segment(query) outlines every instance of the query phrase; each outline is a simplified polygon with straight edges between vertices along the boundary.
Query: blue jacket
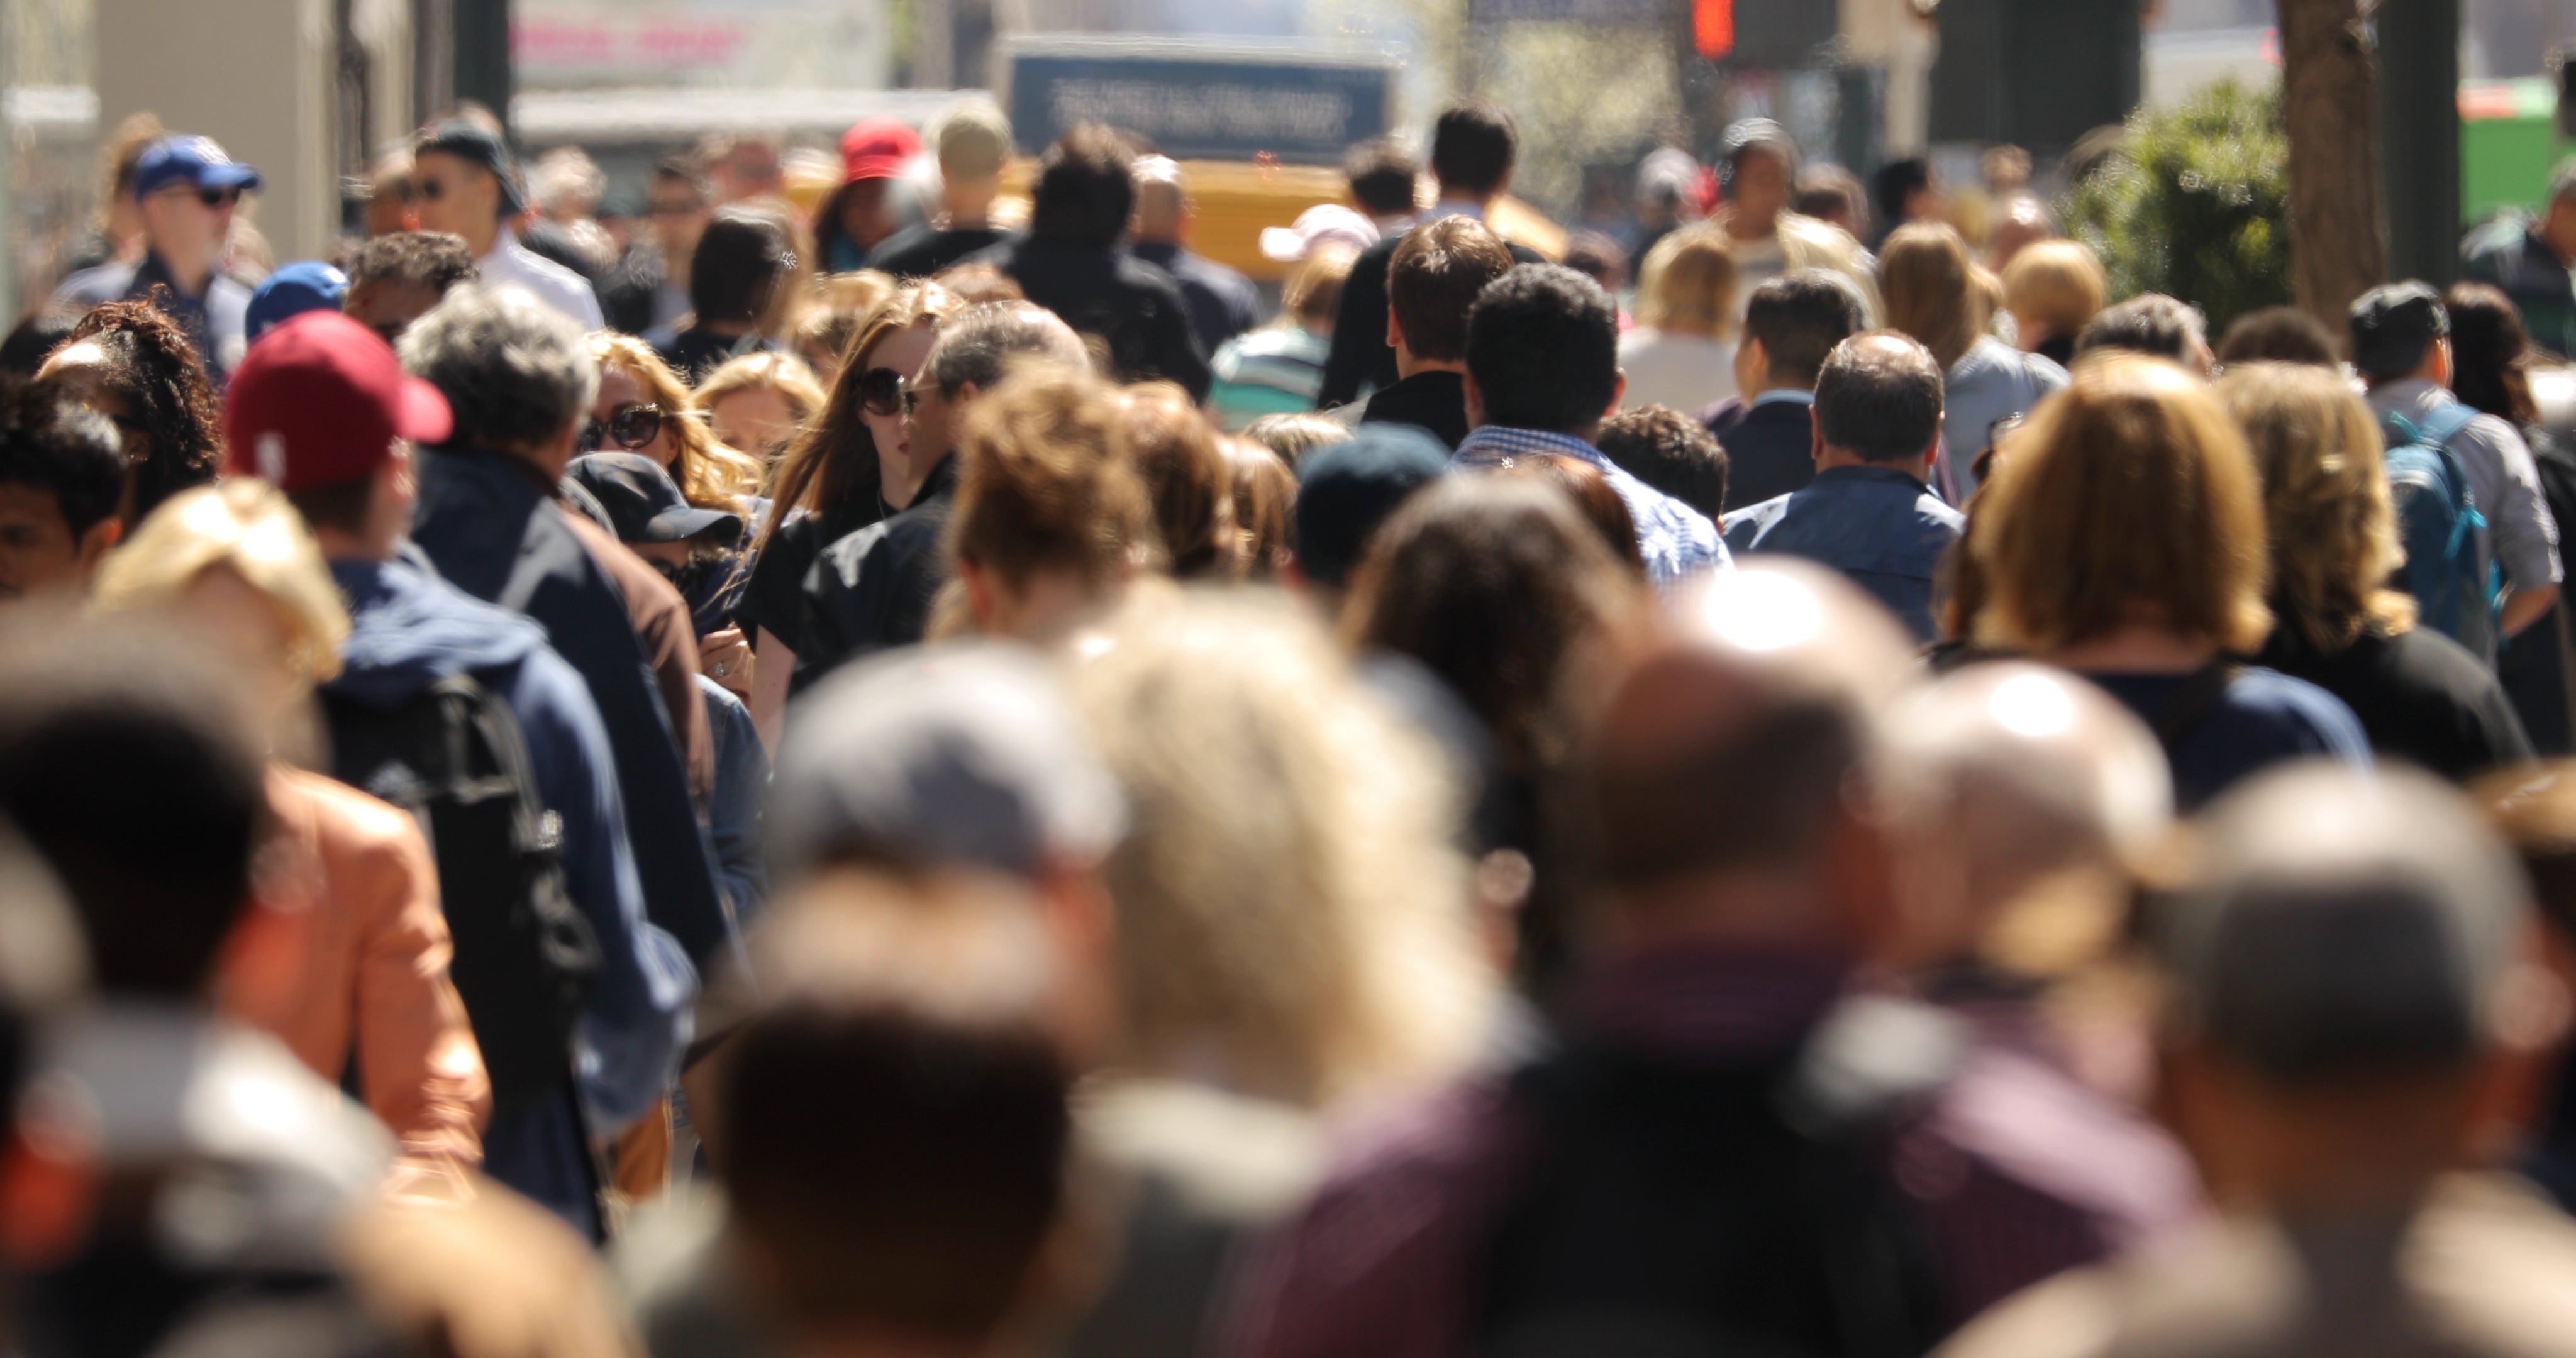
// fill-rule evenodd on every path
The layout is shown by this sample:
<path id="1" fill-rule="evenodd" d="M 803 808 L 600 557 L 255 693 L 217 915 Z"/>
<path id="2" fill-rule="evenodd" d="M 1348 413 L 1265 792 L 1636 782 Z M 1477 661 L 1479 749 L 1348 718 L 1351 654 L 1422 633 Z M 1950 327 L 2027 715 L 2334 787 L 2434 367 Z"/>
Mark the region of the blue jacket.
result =
<path id="1" fill-rule="evenodd" d="M 156 285 L 168 289 L 161 308 L 186 331 L 213 380 L 220 386 L 246 350 L 249 287 L 219 271 L 211 277 L 204 298 L 190 298 L 181 293 L 166 265 L 156 255 L 149 254 L 135 263 L 110 263 L 75 273 L 58 287 L 53 301 L 85 310 L 105 302 L 146 299 Z"/>
<path id="2" fill-rule="evenodd" d="M 759 842 L 760 813 L 772 769 L 763 743 L 743 701 L 703 674 L 698 678 L 716 756 L 715 784 L 710 803 L 710 833 L 723 883 L 740 923 L 747 928 L 765 902 L 766 873 Z"/>
<path id="3" fill-rule="evenodd" d="M 1887 606 L 1923 642 L 1936 635 L 1932 614 L 1933 586 L 1940 559 L 1964 531 L 1965 517 L 1938 498 L 1922 481 L 1896 466 L 1840 466 L 1820 471 L 1806 487 L 1727 516 L 1725 539 L 1735 553 L 1779 552 L 1803 557 L 1840 571 Z"/>
<path id="4" fill-rule="evenodd" d="M 422 452 L 412 539 L 446 580 L 468 594 L 541 623 L 550 643 L 587 684 L 609 734 L 649 919 L 677 939 L 700 967 L 735 938 L 717 883 L 713 854 L 692 797 L 687 768 L 623 597 L 550 501 L 551 486 L 516 457 L 460 446 Z"/>
<path id="5" fill-rule="evenodd" d="M 486 1171 L 588 1230 L 595 1225 L 582 1128 L 620 1129 L 647 1110 L 666 1088 L 689 1036 L 696 975 L 678 942 L 647 921 L 608 734 L 582 678 L 547 645 L 544 630 L 528 619 L 476 600 L 434 577 L 405 564 L 342 559 L 331 566 L 353 619 L 340 675 L 324 687 L 334 695 L 380 709 L 399 705 L 442 678 L 469 673 L 508 705 L 523 731 L 540 799 L 562 819 L 566 890 L 598 936 L 603 964 L 586 1000 L 575 1041 L 584 1120 L 576 1123 L 569 1104 L 523 1113 L 520 1126 L 493 1126 L 486 1134 Z"/>

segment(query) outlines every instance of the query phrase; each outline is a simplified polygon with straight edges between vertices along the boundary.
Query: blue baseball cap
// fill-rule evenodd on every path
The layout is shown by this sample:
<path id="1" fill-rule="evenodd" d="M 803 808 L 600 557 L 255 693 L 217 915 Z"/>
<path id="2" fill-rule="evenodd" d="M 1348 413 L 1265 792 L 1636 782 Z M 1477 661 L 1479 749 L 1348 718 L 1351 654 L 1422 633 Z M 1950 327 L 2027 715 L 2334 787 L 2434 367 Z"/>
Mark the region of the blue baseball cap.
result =
<path id="1" fill-rule="evenodd" d="M 255 168 L 232 160 L 216 142 L 205 136 L 165 136 L 146 149 L 136 162 L 134 195 L 140 199 L 174 182 L 185 182 L 200 190 L 259 189 L 265 181 Z"/>
<path id="2" fill-rule="evenodd" d="M 246 310 L 246 339 L 254 342 L 277 324 L 308 311 L 339 310 L 348 282 L 342 271 L 325 262 L 308 260 L 290 263 L 276 270 L 253 291 Z"/>

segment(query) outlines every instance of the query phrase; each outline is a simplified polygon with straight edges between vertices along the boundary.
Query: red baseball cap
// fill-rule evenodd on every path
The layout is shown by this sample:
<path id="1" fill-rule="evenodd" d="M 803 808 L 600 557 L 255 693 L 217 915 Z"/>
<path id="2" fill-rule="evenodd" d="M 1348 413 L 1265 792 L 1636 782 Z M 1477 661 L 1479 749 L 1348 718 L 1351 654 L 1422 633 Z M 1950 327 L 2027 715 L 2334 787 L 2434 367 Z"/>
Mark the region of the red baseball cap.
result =
<path id="1" fill-rule="evenodd" d="M 391 347 L 370 328 L 336 311 L 313 311 L 279 324 L 251 346 L 227 385 L 224 415 L 228 474 L 257 476 L 288 492 L 354 480 L 384 464 L 396 437 L 434 444 L 448 439 L 453 427 L 451 411 L 437 388 L 404 373 Z"/>
<path id="2" fill-rule="evenodd" d="M 845 184 L 895 177 L 903 165 L 922 151 L 922 141 L 911 127 L 894 119 L 868 119 L 852 126 L 841 139 Z"/>

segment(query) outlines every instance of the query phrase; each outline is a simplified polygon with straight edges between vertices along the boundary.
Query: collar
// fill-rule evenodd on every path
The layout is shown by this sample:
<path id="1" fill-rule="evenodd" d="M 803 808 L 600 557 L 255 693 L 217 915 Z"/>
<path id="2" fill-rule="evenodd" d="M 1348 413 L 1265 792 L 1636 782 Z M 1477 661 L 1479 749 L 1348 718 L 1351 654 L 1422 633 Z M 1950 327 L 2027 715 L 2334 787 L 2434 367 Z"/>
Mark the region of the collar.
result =
<path id="1" fill-rule="evenodd" d="M 1813 407 L 1815 400 L 1812 391 L 1792 388 L 1765 390 L 1745 403 L 1748 410 L 1767 405 L 1794 405 Z"/>
<path id="2" fill-rule="evenodd" d="M 547 478 L 525 458 L 509 452 L 466 443 L 458 443 L 431 451 L 438 455 L 454 459 L 458 464 L 475 467 L 486 476 L 505 476 L 530 488 L 542 499 L 559 500 L 562 495 L 560 484 Z"/>
<path id="3" fill-rule="evenodd" d="M 1611 465 L 1593 445 L 1579 438 L 1560 432 L 1487 425 L 1471 431 L 1453 453 L 1453 465 L 1491 466 L 1511 457 L 1556 453 L 1574 457 L 1606 469 Z"/>
<path id="4" fill-rule="evenodd" d="M 1480 222 L 1486 220 L 1487 210 L 1485 205 L 1461 198 L 1442 197 L 1426 212 L 1421 215 L 1419 224 L 1427 224 L 1450 217 L 1463 216 L 1470 217 Z"/>
<path id="5" fill-rule="evenodd" d="M 1818 471 L 1813 481 L 1861 481 L 1887 483 L 1904 483 L 1919 493 L 1929 491 L 1928 482 L 1901 467 L 1874 464 L 1838 466 Z"/>

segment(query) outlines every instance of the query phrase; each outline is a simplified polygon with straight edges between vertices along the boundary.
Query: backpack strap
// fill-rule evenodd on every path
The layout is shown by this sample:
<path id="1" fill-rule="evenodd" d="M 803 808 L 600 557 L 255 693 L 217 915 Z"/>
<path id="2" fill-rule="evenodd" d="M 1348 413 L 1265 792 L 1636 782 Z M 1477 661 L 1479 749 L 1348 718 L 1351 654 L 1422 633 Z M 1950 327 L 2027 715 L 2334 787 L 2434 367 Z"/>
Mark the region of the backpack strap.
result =
<path id="1" fill-rule="evenodd" d="M 2423 417 L 2422 421 L 2411 426 L 2421 441 L 2447 451 L 2447 445 L 2483 413 L 2464 402 L 2454 401 L 2438 408 Z"/>
<path id="2" fill-rule="evenodd" d="M 2170 759 L 2181 744 L 2221 703 L 2241 668 L 2235 661 L 2222 656 L 2188 676 L 2159 708 L 2150 726 Z"/>

